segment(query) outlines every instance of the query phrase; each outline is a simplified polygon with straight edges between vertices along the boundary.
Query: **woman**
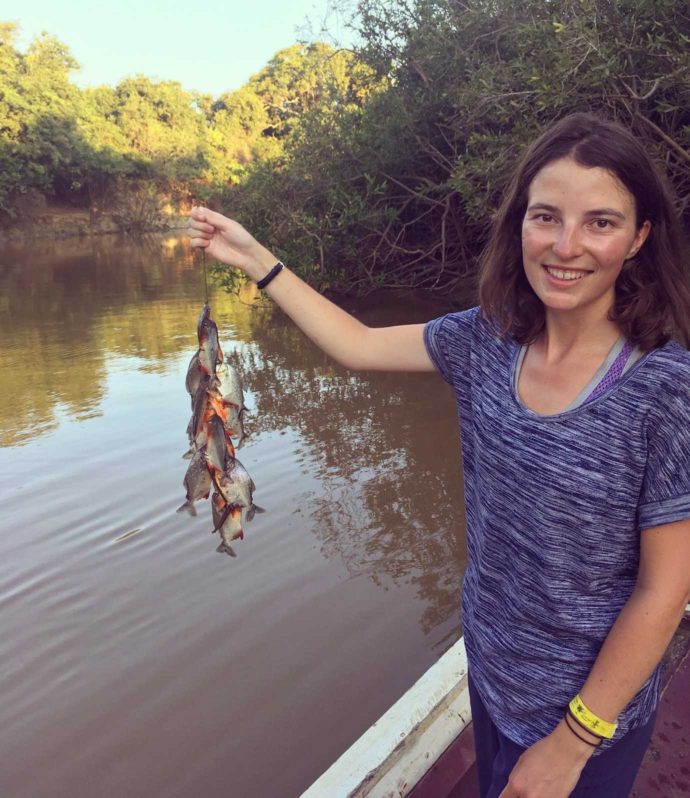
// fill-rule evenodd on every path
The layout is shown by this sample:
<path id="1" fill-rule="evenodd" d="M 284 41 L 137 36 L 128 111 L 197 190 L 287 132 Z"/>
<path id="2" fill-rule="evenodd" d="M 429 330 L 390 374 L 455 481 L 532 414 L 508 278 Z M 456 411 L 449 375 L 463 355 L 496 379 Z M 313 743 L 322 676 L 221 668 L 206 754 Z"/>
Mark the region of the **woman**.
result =
<path id="1" fill-rule="evenodd" d="M 235 222 L 203 208 L 194 209 L 190 221 L 191 244 L 254 278 L 318 346 L 351 369 L 437 370 L 456 391 L 461 426 L 467 515 L 468 560 L 462 602 L 481 795 L 485 798 L 622 798 L 628 795 L 650 737 L 659 698 L 659 663 L 690 598 L 690 352 L 690 290 L 671 202 L 647 155 L 627 130 L 588 114 L 574 114 L 558 122 L 537 140 L 520 163 L 495 222 L 482 265 L 479 307 L 422 324 L 368 329 L 303 283 Z"/>

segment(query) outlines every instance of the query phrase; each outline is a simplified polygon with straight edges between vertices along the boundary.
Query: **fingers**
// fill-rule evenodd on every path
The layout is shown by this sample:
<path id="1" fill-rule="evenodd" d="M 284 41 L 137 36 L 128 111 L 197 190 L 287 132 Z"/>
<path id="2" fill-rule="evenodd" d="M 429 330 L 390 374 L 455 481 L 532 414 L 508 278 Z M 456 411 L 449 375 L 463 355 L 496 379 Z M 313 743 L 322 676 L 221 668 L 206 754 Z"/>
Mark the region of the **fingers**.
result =
<path id="1" fill-rule="evenodd" d="M 216 228 L 211 224 L 198 220 L 191 216 L 188 220 L 189 230 L 195 232 L 201 233 L 205 233 L 211 235 L 215 232 Z"/>
<path id="2" fill-rule="evenodd" d="M 204 207 L 193 207 L 191 213 L 191 219 L 192 219 L 198 222 L 205 222 L 214 227 L 222 229 L 226 226 L 229 220 L 221 214 Z"/>
<path id="3" fill-rule="evenodd" d="M 208 247 L 210 243 L 210 239 L 195 237 L 191 237 L 190 240 L 191 246 L 194 248 L 200 248 L 204 249 Z"/>

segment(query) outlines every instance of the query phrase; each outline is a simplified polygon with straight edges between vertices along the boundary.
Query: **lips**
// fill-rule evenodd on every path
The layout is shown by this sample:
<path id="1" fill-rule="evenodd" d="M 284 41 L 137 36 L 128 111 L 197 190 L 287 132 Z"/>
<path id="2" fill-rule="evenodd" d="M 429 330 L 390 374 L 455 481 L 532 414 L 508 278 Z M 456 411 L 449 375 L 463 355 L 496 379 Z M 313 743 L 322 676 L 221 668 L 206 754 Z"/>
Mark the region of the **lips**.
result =
<path id="1" fill-rule="evenodd" d="M 592 271 L 588 270 L 555 266 L 548 264 L 541 267 L 546 271 L 548 276 L 553 280 L 563 283 L 577 282 Z"/>

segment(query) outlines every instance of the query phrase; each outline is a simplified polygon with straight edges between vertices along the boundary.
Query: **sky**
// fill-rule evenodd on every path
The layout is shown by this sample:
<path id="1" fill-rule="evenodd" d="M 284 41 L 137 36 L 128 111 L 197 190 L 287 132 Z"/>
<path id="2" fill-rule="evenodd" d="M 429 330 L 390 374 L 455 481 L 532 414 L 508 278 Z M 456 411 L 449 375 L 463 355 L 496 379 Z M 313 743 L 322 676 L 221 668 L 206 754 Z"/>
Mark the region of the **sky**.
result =
<path id="1" fill-rule="evenodd" d="M 202 91 L 216 96 L 242 86 L 250 76 L 262 68 L 277 51 L 294 43 L 300 38 L 329 40 L 317 34 L 324 22 L 340 44 L 348 46 L 353 36 L 331 10 L 332 0 L 178 0 L 4 0 L 0 0 L 0 20 L 18 23 L 20 30 L 18 45 L 23 52 L 34 37 L 45 31 L 65 43 L 82 68 L 72 78 L 80 86 L 115 85 L 124 77 L 140 73 L 154 79 L 179 81 L 185 89 Z M 313 35 L 305 35 L 310 22 Z"/>

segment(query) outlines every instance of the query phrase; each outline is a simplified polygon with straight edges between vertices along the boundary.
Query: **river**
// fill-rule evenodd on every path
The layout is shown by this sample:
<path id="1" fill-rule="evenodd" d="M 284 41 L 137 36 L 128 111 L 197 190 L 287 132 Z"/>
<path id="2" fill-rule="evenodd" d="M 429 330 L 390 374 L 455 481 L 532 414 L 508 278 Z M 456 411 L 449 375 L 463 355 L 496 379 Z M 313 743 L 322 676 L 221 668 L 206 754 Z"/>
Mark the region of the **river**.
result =
<path id="1" fill-rule="evenodd" d="M 0 609 L 2 690 L 0 694 L 0 795 L 10 798 L 176 797 L 289 798 L 299 795 L 459 637 L 459 591 L 464 565 L 464 532 L 456 412 L 451 389 L 435 374 L 352 374 L 322 355 L 273 305 L 211 287 L 210 302 L 224 348 L 243 373 L 247 396 L 249 436 L 239 454 L 257 486 L 255 501 L 267 510 L 248 524 L 235 559 L 216 552 L 209 502 L 199 502 L 197 518 L 174 512 L 184 500 L 186 429 L 191 410 L 183 379 L 196 345 L 196 321 L 205 297 L 199 271 L 184 240 L 151 236 L 139 240 L 111 237 L 45 242 L 0 250 Z M 371 325 L 426 321 L 451 309 L 447 304 L 406 294 L 345 301 L 347 309 Z"/>

